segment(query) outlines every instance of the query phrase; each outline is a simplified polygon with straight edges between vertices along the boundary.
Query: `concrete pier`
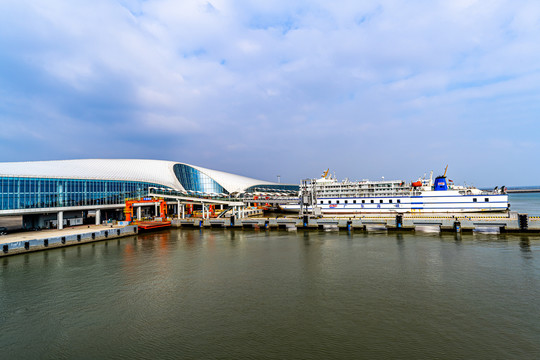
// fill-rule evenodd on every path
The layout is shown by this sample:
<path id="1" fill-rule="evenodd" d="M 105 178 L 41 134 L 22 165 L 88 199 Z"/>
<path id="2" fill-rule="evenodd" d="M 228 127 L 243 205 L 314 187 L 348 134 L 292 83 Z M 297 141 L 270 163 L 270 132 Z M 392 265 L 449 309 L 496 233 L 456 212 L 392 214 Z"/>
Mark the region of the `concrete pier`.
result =
<path id="1" fill-rule="evenodd" d="M 24 253 L 28 252 L 37 251 L 86 243 L 130 236 L 138 233 L 138 229 L 137 225 L 121 226 L 110 226 L 98 225 L 100 226 L 78 227 L 69 229 L 57 230 L 50 230 L 26 232 L 12 234 L 0 237 L 0 257 Z"/>
<path id="2" fill-rule="evenodd" d="M 333 229 L 340 230 L 360 230 L 369 231 L 375 229 L 381 229 L 391 231 L 413 231 L 423 227 L 429 227 L 443 231 L 461 232 L 482 230 L 486 228 L 493 228 L 500 232 L 533 233 L 540 233 L 540 217 L 530 217 L 525 214 L 510 213 L 502 215 L 432 216 L 397 215 L 393 216 L 367 216 L 346 218 L 342 217 L 310 219 L 286 218 L 235 218 L 232 222 L 230 218 L 222 219 L 205 219 L 193 218 L 173 220 L 172 227 L 187 227 L 240 228 L 279 229 L 302 229 L 325 230 Z"/>

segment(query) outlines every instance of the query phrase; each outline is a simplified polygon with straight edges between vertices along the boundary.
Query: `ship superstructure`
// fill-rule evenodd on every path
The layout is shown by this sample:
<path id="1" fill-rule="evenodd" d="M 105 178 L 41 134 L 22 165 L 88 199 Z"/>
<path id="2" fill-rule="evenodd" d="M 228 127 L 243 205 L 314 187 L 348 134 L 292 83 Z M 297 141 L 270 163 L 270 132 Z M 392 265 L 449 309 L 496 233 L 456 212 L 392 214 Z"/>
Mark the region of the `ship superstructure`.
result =
<path id="1" fill-rule="evenodd" d="M 323 214 L 395 213 L 457 213 L 494 211 L 499 212 L 508 210 L 509 206 L 505 187 L 492 191 L 485 191 L 472 187 L 454 185 L 452 181 L 447 179 L 446 174 L 436 177 L 434 181 L 432 171 L 429 178 L 424 177 L 413 182 L 406 182 L 402 180 L 385 180 L 373 181 L 369 180 L 355 181 L 344 180 L 340 181 L 328 174 L 328 169 L 321 178 L 303 181 L 301 191 L 314 194 L 310 207 L 318 207 Z M 300 210 L 300 205 L 284 205 L 282 209 L 296 211 Z"/>

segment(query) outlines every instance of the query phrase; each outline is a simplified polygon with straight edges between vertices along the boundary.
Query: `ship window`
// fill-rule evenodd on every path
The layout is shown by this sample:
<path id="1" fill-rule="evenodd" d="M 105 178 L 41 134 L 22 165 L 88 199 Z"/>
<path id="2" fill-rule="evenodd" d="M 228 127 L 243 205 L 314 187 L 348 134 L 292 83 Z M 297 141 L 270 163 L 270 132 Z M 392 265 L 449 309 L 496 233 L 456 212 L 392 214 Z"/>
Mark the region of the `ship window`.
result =
<path id="1" fill-rule="evenodd" d="M 390 198 L 389 203 L 392 203 L 394 201 L 391 199 Z"/>
<path id="2" fill-rule="evenodd" d="M 473 198 L 473 202 L 477 202 L 477 198 Z"/>
<path id="3" fill-rule="evenodd" d="M 400 199 L 399 200 L 398 198 L 397 203 L 400 203 Z"/>
<path id="4" fill-rule="evenodd" d="M 321 199 L 320 204 L 323 204 L 323 201 Z"/>
<path id="5" fill-rule="evenodd" d="M 348 200 L 343 201 L 345 202 L 346 205 L 348 202 Z"/>
<path id="6" fill-rule="evenodd" d="M 374 203 L 374 200 L 371 200 L 371 203 Z"/>
<path id="7" fill-rule="evenodd" d="M 353 203 L 356 204 L 356 200 L 353 200 Z"/>
<path id="8" fill-rule="evenodd" d="M 337 199 L 336 204 L 339 204 L 339 200 L 338 201 Z"/>
<path id="9" fill-rule="evenodd" d="M 331 204 L 331 201 L 329 199 L 328 204 Z"/>
<path id="10" fill-rule="evenodd" d="M 383 200 L 381 198 L 380 203 L 383 203 Z"/>
<path id="11" fill-rule="evenodd" d="M 485 198 L 485 202 L 489 202 L 489 198 Z"/>
<path id="12" fill-rule="evenodd" d="M 362 203 L 365 203 L 365 200 L 362 200 Z"/>

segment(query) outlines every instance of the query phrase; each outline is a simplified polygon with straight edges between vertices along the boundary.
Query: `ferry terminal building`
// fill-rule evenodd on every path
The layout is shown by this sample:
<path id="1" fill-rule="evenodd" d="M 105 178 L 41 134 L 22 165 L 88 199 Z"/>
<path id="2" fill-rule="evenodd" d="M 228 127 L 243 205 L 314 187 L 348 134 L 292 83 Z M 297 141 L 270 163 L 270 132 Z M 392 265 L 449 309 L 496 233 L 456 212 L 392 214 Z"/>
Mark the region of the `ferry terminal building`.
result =
<path id="1" fill-rule="evenodd" d="M 89 213 L 95 214 L 95 222 L 99 223 L 102 217 L 122 220 L 126 199 L 140 198 L 146 196 L 150 187 L 202 196 L 233 196 L 245 193 L 270 192 L 284 192 L 297 193 L 300 186 L 274 183 L 178 162 L 155 160 L 121 159 L 85 159 L 75 160 L 16 162 L 0 162 L 0 216 L 23 216 L 23 228 L 42 228 L 59 227 L 80 224 L 87 218 Z"/>

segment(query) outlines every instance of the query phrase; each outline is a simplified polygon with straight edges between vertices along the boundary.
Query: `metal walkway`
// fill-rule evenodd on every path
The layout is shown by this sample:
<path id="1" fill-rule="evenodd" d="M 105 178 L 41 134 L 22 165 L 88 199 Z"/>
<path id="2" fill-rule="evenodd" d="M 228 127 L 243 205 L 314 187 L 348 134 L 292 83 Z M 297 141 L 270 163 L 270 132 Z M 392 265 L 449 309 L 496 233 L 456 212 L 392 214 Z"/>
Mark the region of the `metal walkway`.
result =
<path id="1" fill-rule="evenodd" d="M 193 192 L 189 193 L 151 187 L 148 193 L 148 197 L 162 197 L 166 199 L 177 200 L 183 203 L 214 204 L 232 206 L 245 206 L 249 203 L 270 204 L 274 205 L 283 204 L 295 204 L 299 203 L 299 198 L 295 197 L 280 195 L 270 195 L 258 196 L 247 193 L 237 197 L 231 196 L 227 196 L 224 194 L 200 193 Z"/>

